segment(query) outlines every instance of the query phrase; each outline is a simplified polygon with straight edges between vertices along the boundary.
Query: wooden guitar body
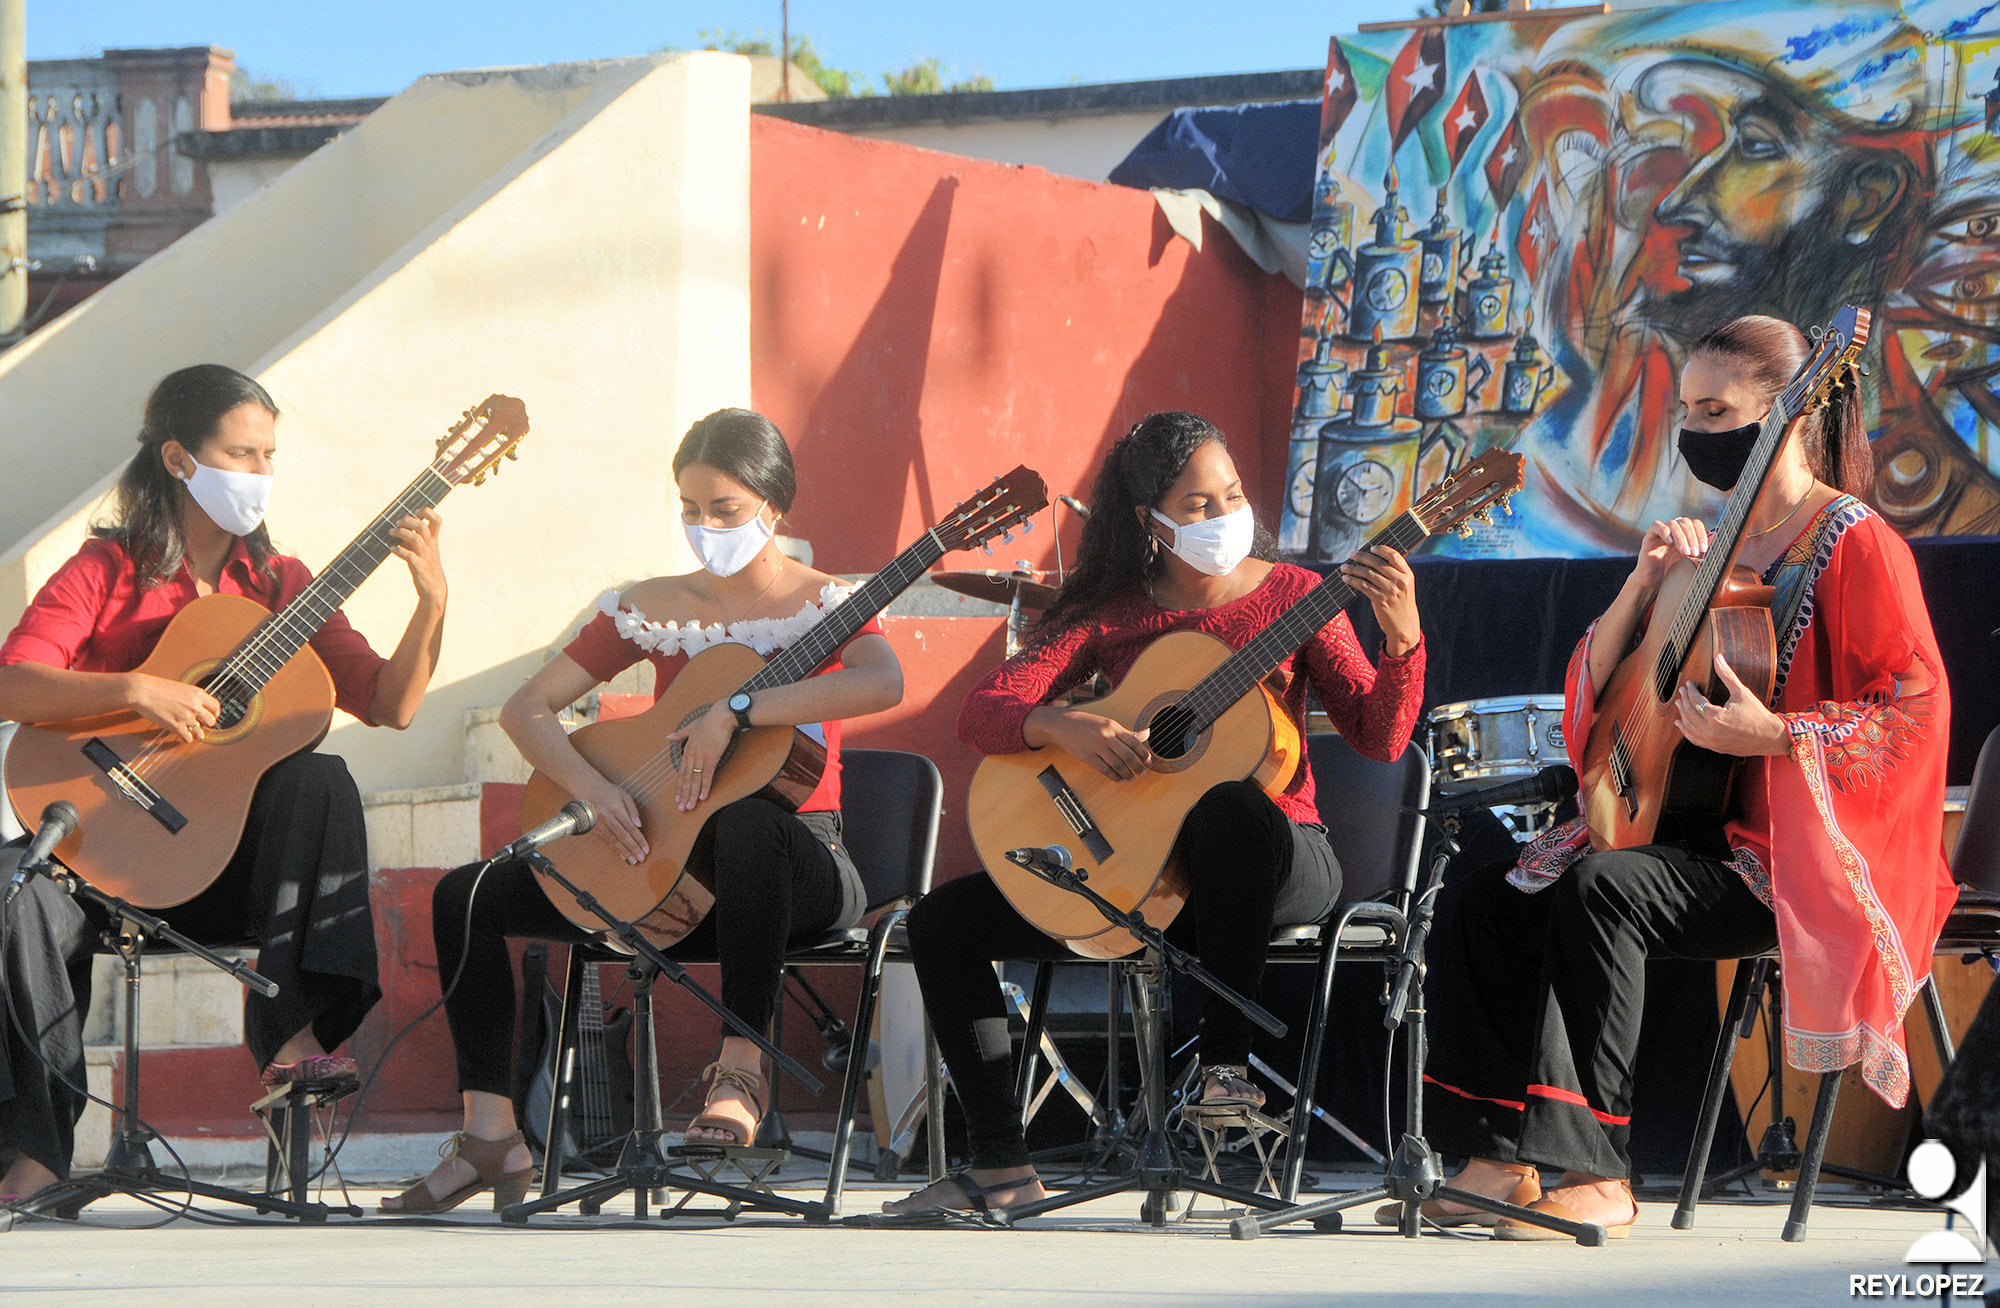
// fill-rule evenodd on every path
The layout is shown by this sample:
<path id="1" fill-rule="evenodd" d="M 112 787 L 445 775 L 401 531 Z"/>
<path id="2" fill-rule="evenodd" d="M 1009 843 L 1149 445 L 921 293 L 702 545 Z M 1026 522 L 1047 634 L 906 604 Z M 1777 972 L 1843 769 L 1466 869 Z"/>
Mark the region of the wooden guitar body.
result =
<path id="1" fill-rule="evenodd" d="M 257 782 L 272 765 L 322 739 L 330 723 L 336 697 L 330 676 L 311 647 L 302 647 L 269 679 L 238 722 L 223 724 L 195 743 L 184 743 L 137 713 L 116 713 L 62 722 L 21 726 L 6 756 L 6 791 L 21 822 L 32 831 L 47 803 L 66 798 L 78 809 L 79 826 L 55 851 L 62 862 L 92 885 L 141 907 L 159 909 L 184 903 L 212 884 L 237 850 Z M 139 672 L 198 685 L 272 614 L 253 599 L 213 593 L 190 603 L 172 618 Z M 166 806 L 149 809 L 128 795 L 94 756 L 113 768 L 121 762 Z"/>
<path id="2" fill-rule="evenodd" d="M 675 804 L 680 774 L 669 762 L 667 736 L 736 689 L 764 666 L 764 660 L 746 646 L 724 643 L 692 657 L 653 706 L 642 714 L 583 727 L 568 738 L 599 773 L 634 795 L 649 852 L 645 862 L 631 867 L 603 837 L 588 833 L 554 842 L 541 851 L 559 870 L 618 917 L 636 923 L 649 941 L 662 949 L 681 940 L 705 917 L 714 900 L 703 829 L 718 809 L 737 800 L 760 794 L 794 811 L 811 796 L 825 770 L 826 750 L 815 738 L 792 726 L 764 726 L 739 732 L 712 779 L 709 798 L 685 814 Z M 524 830 L 554 815 L 572 797 L 537 770 L 529 780 L 520 812 Z M 543 889 L 570 921 L 587 930 L 602 931 L 605 924 L 551 878 L 539 876 Z"/>
<path id="3" fill-rule="evenodd" d="M 1140 908 L 1148 923 L 1163 928 L 1173 920 L 1189 893 L 1175 850 L 1185 816 L 1209 789 L 1224 782 L 1251 780 L 1274 796 L 1283 792 L 1303 759 L 1303 738 L 1277 698 L 1262 684 L 1238 700 L 1179 758 L 1158 758 L 1146 775 L 1119 781 L 1054 747 L 986 757 L 974 776 L 968 801 L 972 838 L 982 862 L 1011 903 L 1029 922 L 1086 958 L 1113 959 L 1132 953 L 1140 944 L 1128 931 L 1109 925 L 1092 904 L 1007 861 L 1005 851 L 1026 846 L 1066 848 L 1095 891 L 1122 909 Z M 1089 711 L 1139 730 L 1234 653 L 1227 644 L 1200 632 L 1182 631 L 1160 637 L 1138 658 L 1118 688 L 1089 705 Z M 1110 857 L 1097 858 L 1051 792 L 1053 786 L 1110 846 Z"/>
<path id="4" fill-rule="evenodd" d="M 1661 699 L 1656 673 L 1670 637 L 1671 621 L 1695 579 L 1696 563 L 1680 558 L 1664 578 L 1653 608 L 1654 618 L 1637 647 L 1620 662 L 1598 699 L 1580 778 L 1579 802 L 1596 850 L 1627 849 L 1653 843 L 1663 814 L 1711 818 L 1727 815 L 1738 759 L 1689 745 L 1678 728 L 1672 693 Z M 1725 703 L 1728 693 L 1713 669 L 1718 650 L 1750 691 L 1767 703 L 1775 681 L 1775 637 L 1770 609 L 1774 594 L 1747 567 L 1733 566 L 1697 632 L 1674 688 L 1693 680 L 1713 702 Z"/>

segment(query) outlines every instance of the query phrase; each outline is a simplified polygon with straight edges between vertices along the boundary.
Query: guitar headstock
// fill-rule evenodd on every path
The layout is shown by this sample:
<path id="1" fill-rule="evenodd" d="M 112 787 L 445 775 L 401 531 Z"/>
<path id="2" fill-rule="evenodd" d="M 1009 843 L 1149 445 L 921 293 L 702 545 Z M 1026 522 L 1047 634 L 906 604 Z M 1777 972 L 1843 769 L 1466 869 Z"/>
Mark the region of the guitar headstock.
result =
<path id="1" fill-rule="evenodd" d="M 933 530 L 933 535 L 946 552 L 973 548 L 984 544 L 996 537 L 1011 537 L 1011 529 L 1025 522 L 1048 504 L 1047 488 L 1040 474 L 1022 464 L 999 477 L 982 490 L 958 505 Z"/>
<path id="2" fill-rule="evenodd" d="M 1410 514 L 1429 536 L 1457 527 L 1463 535 L 1470 535 L 1470 520 L 1490 522 L 1492 507 L 1503 504 L 1524 485 L 1525 460 L 1521 455 L 1497 447 L 1486 451 L 1457 473 L 1438 484 L 1412 504 Z"/>
<path id="3" fill-rule="evenodd" d="M 1853 384 L 1853 374 L 1859 355 L 1870 337 L 1871 310 L 1850 305 L 1841 309 L 1829 325 L 1813 329 L 1814 349 L 1779 399 L 1776 407 L 1789 420 L 1827 405 L 1836 387 Z"/>
<path id="4" fill-rule="evenodd" d="M 437 443 L 437 455 L 431 467 L 441 478 L 455 486 L 469 482 L 479 486 L 493 473 L 500 460 L 518 458 L 518 445 L 530 428 L 524 403 L 512 397 L 494 393 L 462 416 Z"/>

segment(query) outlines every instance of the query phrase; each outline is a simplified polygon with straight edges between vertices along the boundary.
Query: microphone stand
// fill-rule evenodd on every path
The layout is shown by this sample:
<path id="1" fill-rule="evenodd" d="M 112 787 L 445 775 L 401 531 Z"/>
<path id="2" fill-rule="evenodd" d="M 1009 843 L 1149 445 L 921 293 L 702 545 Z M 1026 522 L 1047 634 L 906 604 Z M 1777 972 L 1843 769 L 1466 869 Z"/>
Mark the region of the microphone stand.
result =
<path id="1" fill-rule="evenodd" d="M 1422 1235 L 1421 1202 L 1436 1198 L 1565 1234 L 1585 1246 L 1603 1246 L 1608 1235 L 1601 1225 L 1570 1221 L 1446 1185 L 1442 1165 L 1423 1133 L 1423 1072 L 1427 1057 L 1426 1010 L 1423 995 L 1426 944 L 1434 921 L 1435 902 L 1446 866 L 1459 851 L 1457 814 L 1447 813 L 1440 822 L 1441 837 L 1414 905 L 1385 1004 L 1384 1026 L 1393 1033 L 1400 1025 L 1406 1040 L 1405 1133 L 1386 1169 L 1382 1185 L 1363 1191 L 1345 1193 L 1259 1215 L 1245 1214 L 1232 1222 L 1232 1238 L 1249 1239 L 1292 1221 L 1312 1221 L 1314 1231 L 1333 1233 L 1341 1231 L 1343 1210 L 1390 1199 L 1402 1203 L 1398 1231 L 1409 1239 Z"/>
<path id="2" fill-rule="evenodd" d="M 762 1209 L 803 1217 L 814 1225 L 828 1222 L 834 1210 L 825 1202 L 793 1200 L 764 1191 L 738 1187 L 706 1176 L 675 1172 L 669 1157 L 722 1157 L 728 1146 L 700 1145 L 671 1146 L 660 1124 L 651 994 L 656 977 L 662 976 L 685 989 L 721 1018 L 732 1033 L 751 1041 L 780 1068 L 816 1095 L 825 1088 L 815 1076 L 741 1019 L 642 935 L 636 925 L 612 914 L 593 894 L 577 886 L 540 852 L 531 851 L 521 856 L 538 872 L 564 888 L 636 957 L 628 972 L 632 984 L 635 1049 L 632 1130 L 613 1169 L 606 1176 L 565 1190 L 553 1191 L 554 1173 L 546 1177 L 541 1197 L 505 1207 L 500 1214 L 505 1224 L 522 1225 L 530 1218 L 576 1201 L 583 1216 L 595 1216 L 606 1199 L 629 1189 L 633 1192 L 636 1218 L 647 1218 L 649 1195 L 669 1188 L 726 1199 L 730 1216 L 743 1209 Z M 662 1217 L 681 1212 L 683 1204 L 662 1210 Z"/>
<path id="3" fill-rule="evenodd" d="M 121 958 L 125 976 L 123 1091 L 115 1110 L 115 1132 L 104 1166 L 96 1172 L 59 1180 L 34 1196 L 28 1208 L 72 1221 L 84 1207 L 111 1194 L 129 1192 L 178 1192 L 321 1223 L 333 1213 L 360 1218 L 362 1210 L 357 1206 L 295 1201 L 197 1181 L 190 1176 L 177 1180 L 160 1173 L 149 1146 L 155 1135 L 144 1125 L 139 1112 L 139 1018 L 141 967 L 147 938 L 160 940 L 231 976 L 267 999 L 279 993 L 279 985 L 259 974 L 244 960 L 233 960 L 175 930 L 165 921 L 97 888 L 57 862 L 50 861 L 18 867 L 19 872 L 39 873 L 72 897 L 94 903 L 110 915 L 114 925 L 103 932 L 103 940 Z"/>
<path id="4" fill-rule="evenodd" d="M 1147 1011 L 1137 1028 L 1141 1034 L 1146 1131 L 1132 1171 L 1121 1178 L 1070 1190 L 1034 1202 L 995 1210 L 993 1216 L 1008 1224 L 1111 1195 L 1143 1190 L 1140 1218 L 1155 1227 L 1165 1227 L 1174 1192 L 1190 1191 L 1244 1206 L 1274 1211 L 1286 1206 L 1278 1199 L 1189 1173 L 1183 1165 L 1179 1148 L 1167 1125 L 1165 1042 L 1162 1019 L 1171 974 L 1183 972 L 1241 1011 L 1259 1027 L 1281 1039 L 1288 1031 L 1285 1023 L 1208 972 L 1193 956 L 1170 942 L 1136 910 L 1122 910 L 1088 886 L 1088 874 L 1032 852 L 1011 850 L 1006 857 L 1040 878 L 1089 902 L 1106 920 L 1130 933 L 1145 946 L 1144 961 L 1129 966 L 1146 981 L 1142 993 Z"/>

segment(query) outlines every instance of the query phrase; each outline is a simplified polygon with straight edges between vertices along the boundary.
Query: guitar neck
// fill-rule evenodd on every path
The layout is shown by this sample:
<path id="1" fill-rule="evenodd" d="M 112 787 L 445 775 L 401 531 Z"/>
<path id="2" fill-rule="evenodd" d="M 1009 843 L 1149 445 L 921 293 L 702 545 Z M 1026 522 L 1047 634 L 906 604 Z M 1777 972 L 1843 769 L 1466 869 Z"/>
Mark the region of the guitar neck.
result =
<path id="1" fill-rule="evenodd" d="M 1736 486 L 1732 489 L 1722 517 L 1709 539 L 1709 546 L 1682 601 L 1654 669 L 1654 691 L 1661 704 L 1672 699 L 1695 638 L 1738 553 L 1749 516 L 1776 461 L 1777 456 L 1795 413 L 1782 396 L 1766 417 Z"/>
<path id="2" fill-rule="evenodd" d="M 856 634 L 942 557 L 945 551 L 933 533 L 927 533 L 863 583 L 848 598 L 814 624 L 801 639 L 776 655 L 739 689 L 751 693 L 804 680 L 825 665 Z"/>
<path id="3" fill-rule="evenodd" d="M 1335 572 L 1329 574 L 1314 588 L 1194 686 L 1179 702 L 1179 706 L 1193 714 L 1195 732 L 1206 731 L 1220 716 L 1301 647 L 1357 597 L 1357 592 Z M 1405 511 L 1362 548 L 1384 545 L 1406 554 L 1429 534 L 1413 514 Z"/>
<path id="4" fill-rule="evenodd" d="M 396 542 L 394 531 L 403 518 L 440 503 L 453 487 L 433 467 L 427 468 L 285 607 L 268 619 L 228 658 L 221 672 L 255 693 L 313 638 L 391 552 Z"/>

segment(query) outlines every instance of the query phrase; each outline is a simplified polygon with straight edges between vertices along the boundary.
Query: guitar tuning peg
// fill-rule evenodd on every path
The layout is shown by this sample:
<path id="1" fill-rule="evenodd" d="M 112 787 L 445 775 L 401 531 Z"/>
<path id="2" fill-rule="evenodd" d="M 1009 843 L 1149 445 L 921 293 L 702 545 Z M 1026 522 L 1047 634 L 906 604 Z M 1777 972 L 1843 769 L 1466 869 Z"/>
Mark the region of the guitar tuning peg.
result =
<path id="1" fill-rule="evenodd" d="M 484 485 L 488 478 L 489 472 L 482 472 L 473 479 L 473 485 L 476 487 Z"/>
<path id="2" fill-rule="evenodd" d="M 988 556 L 992 556 L 994 551 L 990 543 L 986 543 L 981 546 L 982 553 Z"/>
<path id="3" fill-rule="evenodd" d="M 1033 518 L 1027 518 L 1022 520 L 1020 525 L 1021 529 L 1024 534 L 1032 534 L 1035 529 L 1035 524 Z"/>
<path id="4" fill-rule="evenodd" d="M 1470 522 L 1463 521 L 1457 526 L 1456 531 L 1461 539 L 1470 539 L 1474 533 Z"/>
<path id="5" fill-rule="evenodd" d="M 1002 543 L 1012 544 L 1014 540 L 1014 532 L 1010 529 L 1002 532 Z"/>
<path id="6" fill-rule="evenodd" d="M 510 446 L 505 452 L 505 456 L 509 461 L 518 460 L 519 455 L 518 446 Z"/>

